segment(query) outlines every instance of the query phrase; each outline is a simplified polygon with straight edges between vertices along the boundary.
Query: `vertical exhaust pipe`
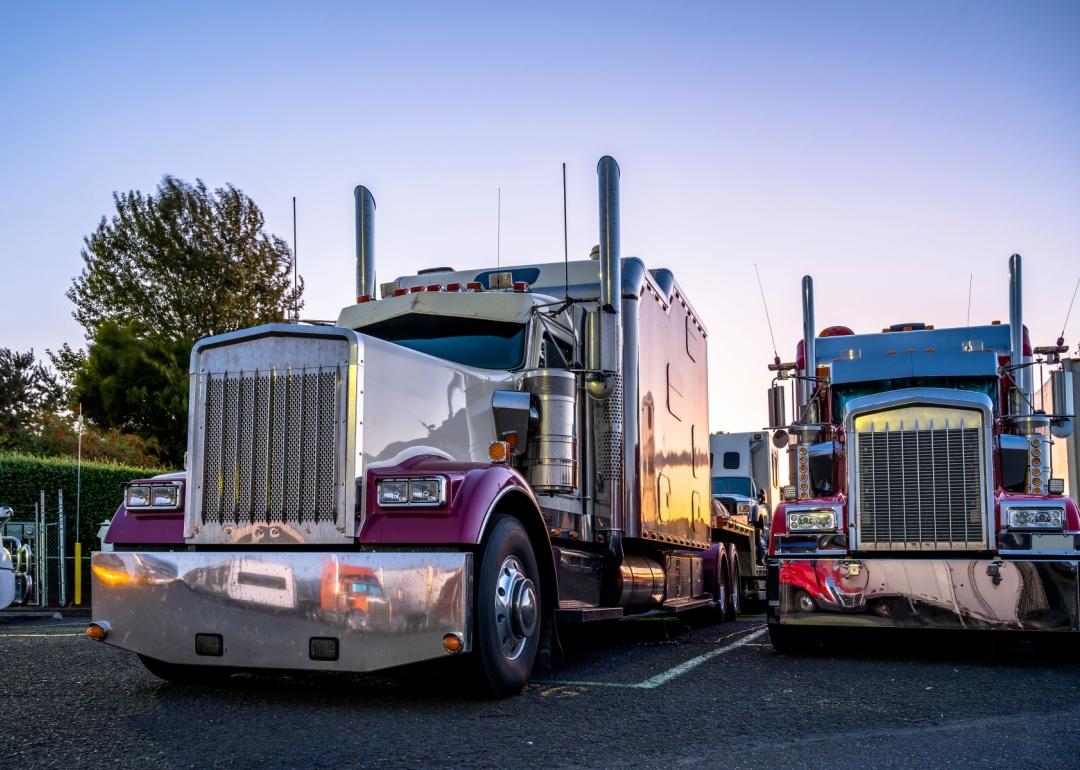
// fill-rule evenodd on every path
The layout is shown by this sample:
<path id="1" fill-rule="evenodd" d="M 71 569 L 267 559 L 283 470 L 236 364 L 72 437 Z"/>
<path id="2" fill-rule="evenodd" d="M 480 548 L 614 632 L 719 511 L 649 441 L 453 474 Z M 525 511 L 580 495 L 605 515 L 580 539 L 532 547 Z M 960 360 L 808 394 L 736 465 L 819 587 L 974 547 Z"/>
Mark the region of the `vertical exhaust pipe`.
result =
<path id="1" fill-rule="evenodd" d="M 616 161 L 611 156 L 605 156 L 600 159 L 597 169 L 599 185 L 600 258 L 601 282 L 601 305 L 604 312 L 620 316 L 622 307 L 621 286 L 620 235 L 619 208 L 619 188 L 620 170 Z"/>
<path id="2" fill-rule="evenodd" d="M 374 225 L 375 203 L 373 196 L 365 186 L 359 185 L 354 188 L 355 206 L 356 253 L 356 295 L 358 299 L 366 294 L 374 299 L 376 290 L 375 279 L 375 268 Z"/>
<path id="3" fill-rule="evenodd" d="M 1022 310 L 1022 262 L 1020 254 L 1013 254 L 1009 261 L 1009 281 L 1010 367 L 1018 367 L 1025 363 L 1024 350 L 1024 336 Z M 1012 368 L 1011 373 L 1019 391 L 1018 397 L 1011 398 L 1010 411 L 1017 416 L 1025 416 L 1030 414 L 1030 401 L 1032 397 L 1032 376 L 1030 366 L 1022 369 Z"/>
<path id="4" fill-rule="evenodd" d="M 799 408 L 798 422 L 815 423 L 818 419 L 815 411 L 809 409 L 810 401 L 814 391 L 816 374 L 816 347 L 813 278 L 807 274 L 802 280 L 803 345 L 804 364 L 802 374 L 803 378 L 799 384 Z"/>
<path id="5" fill-rule="evenodd" d="M 607 482 L 607 495 L 610 507 L 610 547 L 621 561 L 621 536 L 624 529 L 622 492 L 623 486 L 622 321 L 622 271 L 620 248 L 619 191 L 620 168 L 611 156 L 603 156 L 597 166 L 599 195 L 600 301 L 599 323 L 601 365 L 609 381 L 610 393 L 596 408 L 599 439 L 595 444 L 598 452 L 597 462 L 601 477 Z"/>

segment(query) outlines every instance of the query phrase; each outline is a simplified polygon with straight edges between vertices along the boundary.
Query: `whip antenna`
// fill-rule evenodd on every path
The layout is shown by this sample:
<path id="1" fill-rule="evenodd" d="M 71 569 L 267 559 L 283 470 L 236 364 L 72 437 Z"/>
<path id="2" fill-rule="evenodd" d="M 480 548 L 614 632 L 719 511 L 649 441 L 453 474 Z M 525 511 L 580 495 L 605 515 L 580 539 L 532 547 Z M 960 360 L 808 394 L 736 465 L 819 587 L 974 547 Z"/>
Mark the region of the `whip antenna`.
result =
<path id="1" fill-rule="evenodd" d="M 969 273 L 969 280 L 968 302 L 967 309 L 967 326 L 970 330 L 971 322 L 972 291 L 973 289 L 973 273 Z"/>
<path id="2" fill-rule="evenodd" d="M 501 187 L 499 187 L 497 194 L 497 267 L 501 267 Z"/>
<path id="3" fill-rule="evenodd" d="M 757 279 L 769 330 L 771 340 L 774 351 L 774 360 L 778 365 L 780 360 L 777 350 L 773 330 L 761 279 L 757 264 L 755 262 L 754 266 Z"/>
<path id="4" fill-rule="evenodd" d="M 1077 295 L 1077 291 L 1080 290 L 1080 280 L 1079 278 L 1075 287 L 1069 306 L 1058 342 L 1059 347 L 1063 343 L 1066 327 Z"/>

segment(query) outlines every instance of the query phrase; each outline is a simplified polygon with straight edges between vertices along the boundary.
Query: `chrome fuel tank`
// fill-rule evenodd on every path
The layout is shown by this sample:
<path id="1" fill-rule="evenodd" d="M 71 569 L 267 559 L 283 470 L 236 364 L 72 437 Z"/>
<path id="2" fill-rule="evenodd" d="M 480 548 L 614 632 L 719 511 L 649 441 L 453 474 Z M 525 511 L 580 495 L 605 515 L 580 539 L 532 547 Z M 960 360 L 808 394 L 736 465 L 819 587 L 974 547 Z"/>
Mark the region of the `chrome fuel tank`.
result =
<path id="1" fill-rule="evenodd" d="M 543 369 L 527 372 L 523 379 L 523 389 L 532 395 L 540 419 L 535 430 L 530 431 L 527 451 L 523 464 L 526 477 L 533 489 L 541 493 L 572 493 L 578 486 L 577 441 L 577 378 L 573 372 L 556 369 Z"/>

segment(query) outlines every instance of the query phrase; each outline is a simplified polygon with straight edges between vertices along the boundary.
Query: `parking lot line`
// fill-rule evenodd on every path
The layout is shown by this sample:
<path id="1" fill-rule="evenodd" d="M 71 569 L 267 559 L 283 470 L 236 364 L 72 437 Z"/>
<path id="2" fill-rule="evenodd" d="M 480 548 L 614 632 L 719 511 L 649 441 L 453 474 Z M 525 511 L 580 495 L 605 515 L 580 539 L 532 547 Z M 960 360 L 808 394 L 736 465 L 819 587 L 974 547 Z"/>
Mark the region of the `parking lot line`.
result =
<path id="1" fill-rule="evenodd" d="M 0 633 L 0 638 L 27 638 L 58 637 L 82 637 L 86 634 L 80 633 Z"/>
<path id="2" fill-rule="evenodd" d="M 673 667 L 664 672 L 637 683 L 616 683 L 597 681 L 567 680 L 533 680 L 538 683 L 548 685 L 585 686 L 611 687 L 629 689 L 654 689 L 686 673 L 713 658 L 749 644 L 753 640 L 762 636 L 767 631 L 763 625 L 753 629 L 743 637 L 731 643 L 697 656 Z"/>

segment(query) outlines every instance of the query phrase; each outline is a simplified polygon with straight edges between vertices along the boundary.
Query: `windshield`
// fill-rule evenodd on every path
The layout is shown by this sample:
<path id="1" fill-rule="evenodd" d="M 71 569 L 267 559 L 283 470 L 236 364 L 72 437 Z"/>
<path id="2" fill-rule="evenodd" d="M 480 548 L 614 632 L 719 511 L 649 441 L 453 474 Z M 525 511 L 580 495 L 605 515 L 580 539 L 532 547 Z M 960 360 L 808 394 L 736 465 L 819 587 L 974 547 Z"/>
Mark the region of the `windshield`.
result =
<path id="1" fill-rule="evenodd" d="M 975 377 L 909 377 L 862 383 L 855 383 L 832 386 L 832 414 L 835 422 L 841 422 L 848 402 L 855 398 L 896 390 L 919 387 L 928 387 L 952 389 L 982 393 L 989 397 L 993 406 L 994 414 L 998 412 L 996 394 L 998 383 L 997 378 Z"/>
<path id="2" fill-rule="evenodd" d="M 349 585 L 349 591 L 353 594 L 366 594 L 374 596 L 380 596 L 382 593 L 380 585 L 363 582 L 355 581 Z"/>
<path id="3" fill-rule="evenodd" d="M 456 363 L 478 368 L 510 370 L 522 366 L 525 355 L 526 326 L 522 324 L 467 318 L 410 314 L 390 319 L 359 329 L 362 333 Z"/>
<path id="4" fill-rule="evenodd" d="M 752 497 L 751 486 L 751 479 L 744 477 L 715 477 L 711 479 L 711 492 L 712 496 L 737 495 Z"/>

